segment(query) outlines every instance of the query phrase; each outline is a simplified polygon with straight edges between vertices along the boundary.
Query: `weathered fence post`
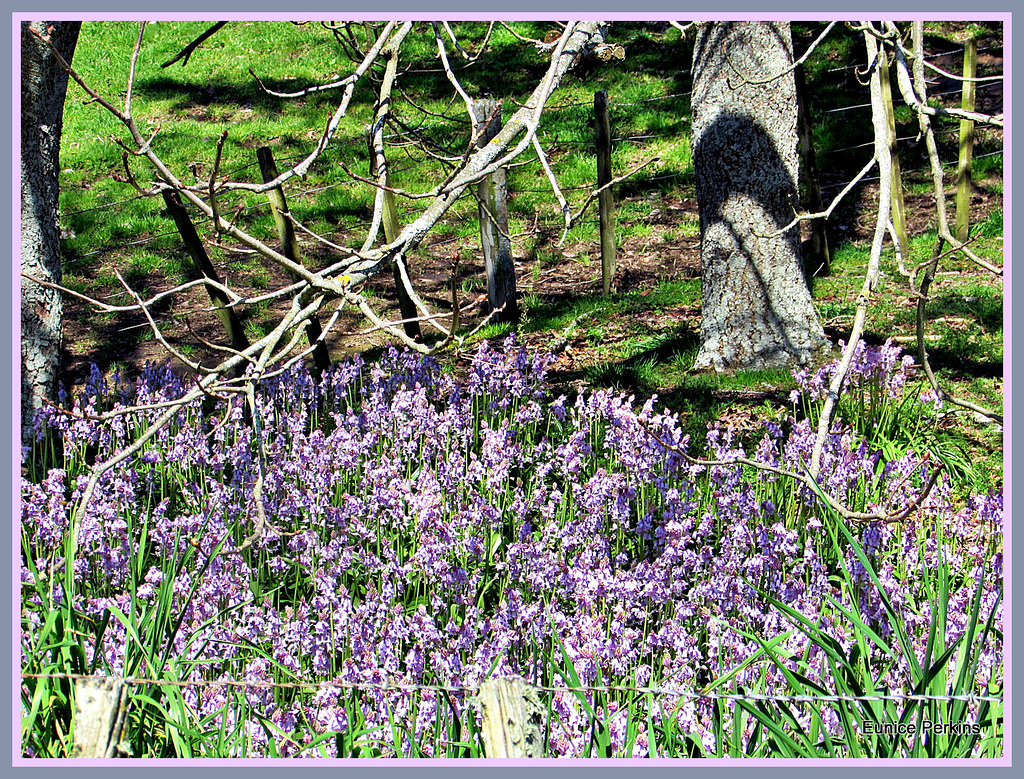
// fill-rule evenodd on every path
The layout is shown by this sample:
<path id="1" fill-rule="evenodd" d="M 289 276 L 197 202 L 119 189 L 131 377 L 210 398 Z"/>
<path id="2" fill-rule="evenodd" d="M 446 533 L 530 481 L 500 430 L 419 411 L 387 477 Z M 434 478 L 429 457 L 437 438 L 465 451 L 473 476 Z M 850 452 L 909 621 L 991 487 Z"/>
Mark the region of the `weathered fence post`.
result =
<path id="1" fill-rule="evenodd" d="M 901 264 L 907 259 L 909 247 L 907 231 L 902 178 L 897 149 L 897 138 L 889 72 L 889 62 L 884 49 L 879 52 L 878 65 L 883 98 L 888 126 L 888 142 L 892 166 L 891 211 L 893 225 L 900 251 Z"/>
<path id="2" fill-rule="evenodd" d="M 302 263 L 299 247 L 283 190 L 279 186 L 266 192 L 268 197 L 281 244 L 281 253 L 296 263 Z M 314 364 L 318 375 L 330 369 L 331 362 L 326 346 L 323 342 L 318 342 L 322 335 L 322 330 L 318 317 L 314 316 L 306 321 L 306 331 L 308 342 L 313 348 Z M 259 147 L 256 152 L 263 181 L 267 183 L 277 178 L 278 172 L 271 149 L 267 147 Z"/>
<path id="3" fill-rule="evenodd" d="M 175 224 L 197 268 L 202 276 L 219 284 L 220 279 L 205 250 L 202 240 L 183 205 L 178 194 L 170 190 L 164 190 L 162 194 L 168 212 Z M 243 351 L 250 346 L 240 319 L 234 309 L 230 307 L 228 297 L 217 287 L 207 284 L 206 288 L 212 303 L 227 332 L 232 348 L 238 351 Z"/>
<path id="4" fill-rule="evenodd" d="M 75 702 L 74 755 L 79 758 L 110 758 L 131 755 L 130 747 L 123 739 L 127 717 L 127 686 L 123 679 L 104 677 L 84 677 L 75 680 Z"/>
<path id="5" fill-rule="evenodd" d="M 969 235 L 970 223 L 970 206 L 972 191 L 972 166 L 974 135 L 974 121 L 961 118 L 959 128 L 959 158 L 957 174 L 956 219 L 955 237 L 960 241 L 966 241 Z M 976 75 L 977 53 L 977 40 L 972 37 L 965 44 L 963 75 L 964 79 L 973 79 Z M 964 80 L 962 92 L 962 109 L 972 112 L 975 110 L 975 81 Z"/>
<path id="6" fill-rule="evenodd" d="M 492 321 L 518 323 L 519 319 L 515 273 L 508 230 L 506 172 L 504 168 L 500 168 L 479 182 L 477 191 L 479 203 L 481 238 L 487 281 L 489 311 L 497 311 Z M 477 148 L 483 148 L 502 128 L 501 101 L 486 99 L 474 101 L 472 106 Z"/>
<path id="7" fill-rule="evenodd" d="M 541 702 L 536 691 L 522 678 L 499 678 L 481 682 L 476 701 L 481 713 L 483 741 L 487 758 L 544 758 L 544 717 L 546 709 Z"/>
<path id="8" fill-rule="evenodd" d="M 406 335 L 416 340 L 421 339 L 421 331 L 418 321 L 408 321 L 417 319 L 417 310 L 402 279 L 402 275 L 396 261 L 393 265 L 393 273 L 399 305 Z M 390 243 L 397 238 L 399 231 L 398 216 L 394 193 L 382 189 L 383 203 L 382 220 L 386 242 Z M 377 179 L 379 172 L 377 155 L 374 142 L 374 127 L 368 127 L 366 133 L 370 163 L 370 178 Z M 390 186 L 390 175 L 385 162 L 385 186 Z"/>
<path id="9" fill-rule="evenodd" d="M 616 253 L 614 201 L 610 186 L 598 194 L 602 267 L 603 294 L 610 294 L 616 266 Z M 607 185 L 612 181 L 611 166 L 611 142 L 610 121 L 607 91 L 597 91 L 594 97 L 596 136 L 597 182 L 598 189 Z"/>

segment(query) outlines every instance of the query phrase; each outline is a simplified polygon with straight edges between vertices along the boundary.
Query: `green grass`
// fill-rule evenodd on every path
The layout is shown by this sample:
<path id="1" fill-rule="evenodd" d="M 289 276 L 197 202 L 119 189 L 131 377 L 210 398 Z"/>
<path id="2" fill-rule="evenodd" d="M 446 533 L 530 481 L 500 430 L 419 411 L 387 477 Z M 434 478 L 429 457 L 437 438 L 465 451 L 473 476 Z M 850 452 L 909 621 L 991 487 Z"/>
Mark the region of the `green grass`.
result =
<path id="1" fill-rule="evenodd" d="M 308 154 L 340 96 L 323 91 L 293 101 L 265 94 L 248 73 L 250 66 L 271 88 L 288 91 L 331 80 L 353 67 L 329 33 L 314 24 L 232 22 L 196 51 L 187 66 L 158 67 L 209 26 L 207 22 L 158 22 L 147 27 L 135 85 L 135 114 L 144 131 L 161 125 L 153 144 L 172 168 L 204 182 L 210 174 L 216 137 L 228 130 L 221 170 L 232 177 L 258 181 L 255 148 L 270 145 L 281 169 Z M 570 379 L 662 396 L 691 419 L 695 431 L 734 404 L 727 393 L 745 388 L 786 394 L 793 386 L 789 374 L 704 376 L 689 373 L 698 347 L 699 279 L 673 279 L 639 291 L 611 296 L 545 297 L 542 273 L 573 261 L 598 277 L 598 224 L 594 206 L 566 236 L 573 258 L 555 244 L 564 226 L 546 180 L 535 161 L 509 168 L 510 226 L 525 285 L 537 287 L 523 304 L 524 320 L 516 330 L 551 342 L 567 331 L 582 338 L 589 352 Z M 627 49 L 625 63 L 585 63 L 559 88 L 541 122 L 538 135 L 574 212 L 595 180 L 593 94 L 599 88 L 610 94 L 615 175 L 651 159 L 658 161 L 617 187 L 617 241 L 652 252 L 698 236 L 699 224 L 691 215 L 671 226 L 651 220 L 652 212 L 679 198 L 694 197 L 689 137 L 692 37 L 659 23 L 616 22 L 611 37 Z M 70 86 L 61 157 L 62 224 L 72 235 L 63 242 L 67 285 L 98 297 L 119 289 L 113 266 L 141 288 L 155 290 L 195 277 L 195 270 L 158 198 L 137 198 L 133 187 L 110 176 L 121 171 L 121 150 L 109 137 L 125 135 L 115 120 L 95 105 L 83 105 L 81 89 Z M 971 291 L 939 276 L 927 312 L 938 340 L 929 343 L 940 378 L 1001 406 L 1001 291 L 982 282 Z M 285 189 L 293 215 L 310 228 L 341 244 L 360 244 L 370 215 L 371 188 L 347 179 L 341 161 L 363 176 L 369 170 L 363 129 L 372 116 L 374 95 L 370 84 L 359 85 L 335 141 L 305 179 L 289 182 Z M 857 111 L 831 111 L 865 100 L 851 68 L 865 59 L 862 37 L 840 25 L 805 67 L 818 164 L 829 177 L 857 167 L 868 150 L 844 151 L 869 140 L 870 126 Z M 401 60 L 403 88 L 434 116 L 422 115 L 397 98 L 395 116 L 418 129 L 443 155 L 460 156 L 469 138 L 462 107 L 436 63 L 433 35 L 422 25 L 410 38 Z M 526 97 L 545 68 L 543 56 L 499 26 L 494 28 L 489 52 L 465 67 L 452 57 L 465 88 L 474 95 L 500 87 L 507 114 Z M 97 89 L 118 103 L 123 97 L 128 61 L 139 27 L 131 22 L 87 22 L 73 64 Z M 843 337 L 868 260 L 868 242 L 843 239 L 833 246 L 833 274 L 812 282 L 819 313 Z M 883 279 L 869 309 L 869 338 L 912 333 L 914 310 L 890 252 L 883 256 Z M 411 155 L 391 133 L 392 185 L 412 191 L 428 191 L 448 171 L 448 164 Z M 227 278 L 264 292 L 279 281 L 262 260 L 207 243 L 211 259 Z M 472 255 L 479 241 L 476 202 L 465 196 L 434 231 Z M 235 194 L 221 198 L 222 211 L 243 207 L 238 224 L 274 245 L 277 234 L 262 196 Z M 1001 263 L 1003 215 L 998 209 L 974 228 L 976 252 Z M 975 177 L 990 193 L 1000 191 L 1002 154 L 976 158 Z M 907 154 L 902 161 L 909 193 L 931 191 L 925 161 Z M 936 234 L 929 230 L 912 237 L 908 266 L 930 258 Z M 455 24 L 461 43 L 473 52 L 483 40 L 486 24 Z M 250 338 L 265 333 L 272 320 L 267 308 L 245 310 Z M 800 52 L 824 28 L 820 23 L 795 23 L 795 49 Z M 541 38 L 554 26 L 547 22 L 513 24 L 524 35 Z M 314 267 L 337 259 L 307 243 L 306 262 Z M 415 217 L 421 201 L 398 200 L 401 221 Z M 948 256 L 942 269 L 952 272 L 974 270 L 968 261 Z M 483 291 L 483 278 L 465 278 L 460 291 L 467 296 Z M 977 155 L 998 151 L 1000 143 L 980 133 Z M 129 163 L 143 186 L 153 177 L 142 160 Z M 93 315 L 85 323 L 107 333 L 118 323 Z M 942 122 L 940 141 L 955 144 L 955 122 Z M 483 328 L 482 337 L 501 338 L 514 328 L 504 325 Z M 87 352 L 102 345 L 87 335 L 70 347 Z M 200 233 L 211 238 L 208 224 L 195 218 Z M 686 311 L 652 325 L 658 315 Z"/>

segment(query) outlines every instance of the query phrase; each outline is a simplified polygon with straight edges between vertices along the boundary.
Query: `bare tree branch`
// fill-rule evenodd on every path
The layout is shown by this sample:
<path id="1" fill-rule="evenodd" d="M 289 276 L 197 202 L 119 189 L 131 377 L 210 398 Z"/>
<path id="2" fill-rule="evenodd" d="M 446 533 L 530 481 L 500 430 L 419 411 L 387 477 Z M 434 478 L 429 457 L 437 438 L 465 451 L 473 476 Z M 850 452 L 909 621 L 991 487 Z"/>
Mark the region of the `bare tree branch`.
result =
<path id="1" fill-rule="evenodd" d="M 741 465 L 763 472 L 781 476 L 805 485 L 819 498 L 844 519 L 861 522 L 880 521 L 886 523 L 898 523 L 903 521 L 919 508 L 930 493 L 943 469 L 941 462 L 933 465 L 928 480 L 919 494 L 903 510 L 893 513 L 883 511 L 863 512 L 851 510 L 823 490 L 809 470 L 802 473 L 756 461 L 744 456 L 740 456 L 726 460 L 712 460 L 697 458 L 690 455 L 683 449 L 665 440 L 654 431 L 650 425 L 643 420 L 638 420 L 642 428 L 664 448 L 680 456 L 689 464 L 701 467 L 725 467 Z"/>
<path id="2" fill-rule="evenodd" d="M 854 318 L 849 339 L 828 389 L 818 422 L 818 429 L 812 452 L 809 470 L 812 477 L 816 478 L 820 470 L 823 451 L 838 407 L 838 401 L 864 329 L 871 296 L 879 281 L 882 246 L 890 216 L 892 180 L 892 166 L 888 138 L 888 125 L 883 100 L 880 72 L 878 66 L 878 45 L 876 36 L 865 30 L 864 37 L 868 52 L 868 61 L 874 64 L 870 74 L 870 90 L 875 147 L 875 157 L 878 163 L 880 175 L 878 201 L 879 205 L 865 280 L 857 300 Z"/>
<path id="3" fill-rule="evenodd" d="M 876 164 L 877 157 L 873 156 L 862 169 L 849 181 L 824 211 L 811 214 L 798 214 L 790 223 L 767 235 L 760 237 L 774 237 L 786 233 L 793 227 L 801 222 L 830 217 L 833 212 L 847 195 Z"/>
<path id="4" fill-rule="evenodd" d="M 961 75 L 954 75 L 940 68 L 925 59 L 924 66 L 938 73 L 948 79 L 963 83 L 970 82 L 975 83 L 1001 81 L 1005 80 L 1003 75 L 968 78 Z M 915 60 L 917 55 L 915 53 Z"/>
<path id="5" fill-rule="evenodd" d="M 937 270 L 944 242 L 949 242 L 955 250 L 971 256 L 963 243 L 955 240 L 949 230 L 946 210 L 944 180 L 933 127 L 927 114 L 922 112 L 918 114 L 920 129 L 925 138 L 932 175 L 939 227 L 939 236 L 932 257 L 925 271 L 918 294 L 916 324 L 918 359 L 933 390 L 941 400 L 981 414 L 1002 423 L 1002 415 L 989 409 L 956 397 L 941 387 L 930 364 L 925 343 L 925 325 L 928 291 Z M 926 94 L 926 85 L 924 76 L 923 23 L 914 21 L 911 26 L 914 45 L 914 85 L 923 101 Z"/>
<path id="6" fill-rule="evenodd" d="M 823 32 L 811 43 L 806 52 L 789 66 L 778 73 L 763 79 L 755 79 L 746 74 L 727 56 L 727 60 L 731 68 L 741 79 L 744 83 L 756 85 L 761 85 L 770 83 L 792 72 L 806 61 L 817 47 L 839 22 L 833 21 L 828 24 Z"/>
<path id="7" fill-rule="evenodd" d="M 182 67 L 186 66 L 189 59 L 196 49 L 204 42 L 227 24 L 226 20 L 216 23 L 205 31 L 174 57 L 161 65 L 161 68 L 167 68 L 182 59 Z"/>

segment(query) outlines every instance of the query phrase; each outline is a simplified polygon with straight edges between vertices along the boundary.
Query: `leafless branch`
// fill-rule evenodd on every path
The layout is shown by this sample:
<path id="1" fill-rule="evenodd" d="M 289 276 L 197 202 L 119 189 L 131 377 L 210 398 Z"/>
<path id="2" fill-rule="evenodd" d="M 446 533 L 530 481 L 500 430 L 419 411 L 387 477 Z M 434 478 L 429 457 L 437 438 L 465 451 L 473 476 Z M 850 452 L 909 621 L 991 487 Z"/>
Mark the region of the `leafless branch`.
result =
<path id="1" fill-rule="evenodd" d="M 851 510 L 826 492 L 815 480 L 810 471 L 798 472 L 756 461 L 744 456 L 739 456 L 725 460 L 712 460 L 693 457 L 680 447 L 668 442 L 658 435 L 646 421 L 638 420 L 641 427 L 664 448 L 678 455 L 691 465 L 705 468 L 716 467 L 747 466 L 759 471 L 784 477 L 802 484 L 808 488 L 819 498 L 844 519 L 860 522 L 880 521 L 886 523 L 899 523 L 906 519 L 921 506 L 935 485 L 943 469 L 942 462 L 935 462 L 930 471 L 929 478 L 920 492 L 908 505 L 898 512 L 877 511 L 873 512 L 863 512 Z"/>
<path id="2" fill-rule="evenodd" d="M 465 104 L 466 111 L 471 119 L 473 115 L 472 107 L 473 103 L 472 99 L 464 89 L 452 70 L 447 57 L 446 48 L 439 29 L 436 22 L 432 22 L 431 25 L 434 33 L 439 57 L 446 77 Z M 474 146 L 476 130 L 474 129 L 470 143 L 470 147 Z"/>
<path id="3" fill-rule="evenodd" d="M 219 174 L 223 151 L 224 144 L 228 135 L 228 130 L 224 130 L 219 137 L 217 142 L 214 165 L 211 168 L 208 184 L 208 198 L 210 206 L 212 219 L 218 239 L 221 233 L 220 226 L 221 220 L 217 206 L 216 195 L 216 181 Z"/>
<path id="4" fill-rule="evenodd" d="M 126 89 L 124 112 L 125 116 L 131 116 L 132 93 L 134 84 L 138 57 L 142 44 L 143 36 L 146 26 L 146 21 L 140 22 L 138 37 L 132 52 Z"/>
<path id="5" fill-rule="evenodd" d="M 390 112 L 392 88 L 397 74 L 398 57 L 401 44 L 413 25 L 407 22 L 382 50 L 381 54 L 386 60 L 384 76 L 379 90 L 373 125 L 371 129 L 371 152 L 374 157 L 372 168 L 376 170 L 376 186 L 386 186 L 388 182 L 388 166 L 384 151 L 383 130 Z M 385 205 L 385 192 L 378 188 L 375 192 L 374 204 L 370 227 L 361 249 L 361 253 L 368 251 L 376 242 L 383 216 Z"/>
<path id="6" fill-rule="evenodd" d="M 465 60 L 469 60 L 470 56 L 459 43 L 448 21 L 443 21 L 442 24 L 450 39 L 458 52 L 462 55 Z"/>
<path id="7" fill-rule="evenodd" d="M 189 59 L 196 49 L 206 40 L 227 24 L 224 20 L 216 23 L 205 31 L 174 57 L 161 65 L 161 68 L 167 68 L 182 59 L 182 67 L 186 66 Z"/>
<path id="8" fill-rule="evenodd" d="M 505 29 L 517 39 L 523 42 L 533 45 L 541 50 L 553 48 L 553 44 L 549 44 L 541 40 L 529 38 L 522 35 L 515 30 L 507 23 L 503 22 L 499 22 Z"/>
<path id="9" fill-rule="evenodd" d="M 736 63 L 735 64 L 729 56 L 725 57 L 733 71 L 739 76 L 743 83 L 754 85 L 761 85 L 770 83 L 792 72 L 806 61 L 816 48 L 839 22 L 834 21 L 829 23 L 820 35 L 811 43 L 806 52 L 789 66 L 778 73 L 763 79 L 758 79 L 752 78 L 747 74 L 743 73 Z"/>
<path id="10" fill-rule="evenodd" d="M 1002 114 L 992 116 L 977 112 L 954 108 L 946 108 L 929 105 L 924 97 L 924 93 L 916 91 L 907 61 L 906 50 L 896 34 L 893 50 L 896 60 L 897 83 L 904 101 L 919 114 L 925 114 L 929 116 L 943 116 L 964 119 L 968 119 L 980 124 L 985 124 L 1002 128 L 1003 124 Z M 923 90 L 925 85 L 923 78 L 918 86 L 918 90 Z M 895 25 L 888 23 L 895 31 Z"/>
<path id="11" fill-rule="evenodd" d="M 197 286 L 210 286 L 235 299 L 232 305 L 246 301 L 224 285 L 213 280 L 205 278 L 192 280 L 178 285 L 171 289 L 161 292 L 138 304 L 122 306 L 115 306 L 98 300 L 62 285 L 40 279 L 29 273 L 22 271 L 22 276 L 42 286 L 79 299 L 93 307 L 98 311 L 110 313 L 127 313 L 140 311 L 144 308 L 151 308 L 163 299 L 172 297 Z"/>
<path id="12" fill-rule="evenodd" d="M 1001 75 L 969 78 L 952 74 L 935 65 L 925 59 L 924 66 L 938 73 L 948 79 L 966 83 L 967 82 L 979 83 L 986 82 L 1003 81 L 1005 77 Z"/>
<path id="13" fill-rule="evenodd" d="M 600 194 L 604 191 L 633 176 L 641 170 L 659 161 L 660 158 L 654 157 L 636 166 L 631 170 L 625 174 L 614 178 L 610 181 L 600 187 L 594 189 L 577 212 L 570 217 L 570 226 L 575 224 L 583 215 L 592 203 L 596 201 Z"/>
<path id="14" fill-rule="evenodd" d="M 873 156 L 862 169 L 849 181 L 824 211 L 811 214 L 799 214 L 789 223 L 764 237 L 772 237 L 783 234 L 801 222 L 830 217 L 833 212 L 847 195 L 876 164 L 877 156 Z"/>
<path id="15" fill-rule="evenodd" d="M 981 414 L 1002 423 L 1002 415 L 989 409 L 956 397 L 941 387 L 931 367 L 925 343 L 925 325 L 928 291 L 937 270 L 944 242 L 950 243 L 954 251 L 962 252 L 969 257 L 973 255 L 963 243 L 953 238 L 949 229 L 946 210 L 944 181 L 933 127 L 927 113 L 918 113 L 920 130 L 925 139 L 932 175 L 939 229 L 939 236 L 931 260 L 928 264 L 921 282 L 917 304 L 916 331 L 918 346 L 918 359 L 933 390 L 941 400 Z M 923 101 L 927 89 L 924 76 L 923 27 L 922 22 L 912 22 L 912 36 L 914 44 L 914 85 Z"/>
<path id="16" fill-rule="evenodd" d="M 571 218 L 569 205 L 563 195 L 538 138 L 534 135 L 532 143 L 536 152 L 543 171 L 552 189 L 553 194 L 558 202 L 565 221 L 564 229 L 562 236 L 557 245 L 562 245 L 571 227 Z"/>
<path id="17" fill-rule="evenodd" d="M 149 310 L 143 303 L 142 299 L 124 279 L 116 268 L 114 275 L 130 296 L 134 299 L 144 315 L 155 338 L 168 353 L 177 358 L 194 371 L 198 371 L 201 366 L 196 362 L 188 358 L 170 345 L 152 316 Z"/>
<path id="18" fill-rule="evenodd" d="M 670 21 L 669 24 L 676 29 L 685 36 L 686 33 L 698 23 L 696 22 L 690 22 L 684 25 L 676 21 Z"/>
<path id="19" fill-rule="evenodd" d="M 865 327 L 868 307 L 873 293 L 879 281 L 882 246 L 890 216 L 892 181 L 892 162 L 890 154 L 887 118 L 884 106 L 880 72 L 877 66 L 878 58 L 878 39 L 868 31 L 864 31 L 864 36 L 868 53 L 868 61 L 877 64 L 870 72 L 870 90 L 875 147 L 875 157 L 878 163 L 880 176 L 878 200 L 879 205 L 865 280 L 857 299 L 854 318 L 847 344 L 829 386 L 818 422 L 818 429 L 811 456 L 810 475 L 816 478 L 820 470 L 822 456 L 838 406 L 839 397 Z"/>

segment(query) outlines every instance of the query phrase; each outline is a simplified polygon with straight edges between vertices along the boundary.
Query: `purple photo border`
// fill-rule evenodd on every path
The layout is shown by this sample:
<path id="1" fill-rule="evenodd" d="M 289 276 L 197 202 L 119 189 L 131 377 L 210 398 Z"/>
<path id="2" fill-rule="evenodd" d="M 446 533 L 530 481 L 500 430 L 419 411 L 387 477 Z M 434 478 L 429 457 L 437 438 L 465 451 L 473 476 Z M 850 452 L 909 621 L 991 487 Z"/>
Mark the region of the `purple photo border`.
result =
<path id="1" fill-rule="evenodd" d="M 253 12 L 203 12 L 181 13 L 93 12 L 12 13 L 12 174 L 11 178 L 12 256 L 20 255 L 20 212 L 14 203 L 19 161 L 20 91 L 17 81 L 20 70 L 20 21 L 36 18 L 99 21 L 128 20 L 272 20 L 344 18 L 356 20 L 385 18 L 417 20 L 443 18 L 463 20 L 552 20 L 568 18 L 602 18 L 610 21 L 692 19 L 738 20 L 785 19 L 794 21 L 855 19 L 869 15 L 896 20 L 1001 20 L 1004 24 L 1004 115 L 1012 118 L 1012 25 L 1009 11 L 965 14 L 961 12 L 899 13 L 878 10 L 853 12 L 799 12 L 727 11 L 717 14 L 674 12 L 627 13 L 584 11 L 504 13 L 454 12 L 415 13 L 403 12 L 355 13 L 345 11 L 285 14 Z M 12 621 L 12 767 L 138 767 L 140 760 L 78 760 L 26 759 L 19 757 L 20 749 L 20 649 L 17 622 L 20 606 L 20 532 L 15 518 L 20 516 L 20 491 L 14 488 L 20 481 L 20 309 L 16 304 L 20 287 L 20 269 L 12 262 L 11 294 L 12 350 L 10 441 L 12 497 L 11 587 Z M 830 760 L 745 759 L 742 768 L 789 767 L 926 767 L 930 768 L 1009 767 L 1012 759 L 1012 522 L 1004 520 L 1004 543 L 1006 564 L 1004 568 L 1004 628 L 1005 732 L 1004 757 L 991 760 L 846 759 Z M 187 761 L 188 766 L 215 767 L 385 767 L 418 768 L 483 767 L 480 761 L 442 759 L 387 761 L 359 759 L 304 760 L 266 759 L 213 759 Z M 706 760 L 668 759 L 627 759 L 611 761 L 596 759 L 489 760 L 482 761 L 487 767 L 539 766 L 580 767 L 692 767 L 720 768 Z M 1013 430 L 1012 394 L 1012 306 L 1004 305 L 1004 429 Z M 1008 134 L 1004 140 L 1004 213 L 1012 213 L 1012 145 Z M 1004 516 L 1009 521 L 1013 514 L 1013 480 L 1004 478 Z M 147 767 L 182 767 L 181 759 L 151 759 L 143 762 Z M 1012 256 L 1012 218 L 1004 224 L 1004 256 Z M 1004 450 L 1004 474 L 1012 474 L 1012 441 Z M 1004 297 L 1012 287 L 1012 262 L 1005 266 Z M 736 761 L 722 760 L 721 767 L 740 767 Z"/>

